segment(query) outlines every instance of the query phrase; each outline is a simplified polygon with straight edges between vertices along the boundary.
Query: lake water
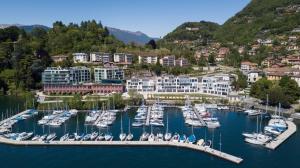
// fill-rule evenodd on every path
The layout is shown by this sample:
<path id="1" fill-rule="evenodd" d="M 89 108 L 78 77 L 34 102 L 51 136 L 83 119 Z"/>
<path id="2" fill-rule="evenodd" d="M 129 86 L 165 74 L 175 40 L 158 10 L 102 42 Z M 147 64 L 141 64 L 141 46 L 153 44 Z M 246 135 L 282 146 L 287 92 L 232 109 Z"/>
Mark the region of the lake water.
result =
<path id="1" fill-rule="evenodd" d="M 220 149 L 220 133 L 222 142 L 221 150 L 227 153 L 242 157 L 245 160 L 239 165 L 214 157 L 204 153 L 187 149 L 168 147 L 103 147 L 97 146 L 91 147 L 69 146 L 64 147 L 60 146 L 47 147 L 43 146 L 36 147 L 22 146 L 13 146 L 0 144 L 0 168 L 17 168 L 15 167 L 30 168 L 36 167 L 43 168 L 53 168 L 70 167 L 74 168 L 89 167 L 98 167 L 113 168 L 122 167 L 147 168 L 160 167 L 164 168 L 173 167 L 196 167 L 219 168 L 229 168 L 233 167 L 244 168 L 282 168 L 288 166 L 292 168 L 300 167 L 298 159 L 300 155 L 300 135 L 299 131 L 284 143 L 275 151 L 260 147 L 244 143 L 241 133 L 245 131 L 256 131 L 256 118 L 249 118 L 242 113 L 230 112 L 223 112 L 213 111 L 214 115 L 219 117 L 222 127 L 213 131 L 205 128 L 194 128 L 194 132 L 198 139 L 203 138 L 210 139 L 214 139 L 214 148 Z M 167 108 L 165 111 L 165 122 L 167 114 L 169 118 L 169 129 L 172 133 L 176 132 L 187 135 L 191 134 L 191 127 L 185 127 L 181 109 L 173 108 Z M 13 128 L 15 132 L 28 131 L 35 130 L 36 133 L 49 132 L 56 132 L 59 136 L 64 134 L 65 127 L 47 129 L 48 127 L 43 128 L 36 124 L 38 119 L 42 117 L 41 113 L 37 117 L 17 123 Z M 6 109 L 16 109 L 22 105 L 22 101 L 15 98 L 7 97 L 0 97 L 0 112 L 6 113 Z M 120 131 L 120 123 L 121 115 L 118 114 L 117 119 L 111 128 L 99 130 L 102 132 L 112 132 L 116 140 Z M 96 127 L 85 127 L 83 123 L 85 115 L 83 112 L 78 115 L 80 132 L 89 132 L 98 130 Z M 134 118 L 135 110 L 130 111 L 122 114 L 124 131 L 127 132 L 128 128 L 128 120 Z M 76 117 L 75 117 L 66 122 L 66 130 L 71 133 L 76 131 Z M 130 128 L 136 139 L 142 134 L 142 128 Z M 154 128 L 153 132 L 165 131 L 165 128 Z"/>

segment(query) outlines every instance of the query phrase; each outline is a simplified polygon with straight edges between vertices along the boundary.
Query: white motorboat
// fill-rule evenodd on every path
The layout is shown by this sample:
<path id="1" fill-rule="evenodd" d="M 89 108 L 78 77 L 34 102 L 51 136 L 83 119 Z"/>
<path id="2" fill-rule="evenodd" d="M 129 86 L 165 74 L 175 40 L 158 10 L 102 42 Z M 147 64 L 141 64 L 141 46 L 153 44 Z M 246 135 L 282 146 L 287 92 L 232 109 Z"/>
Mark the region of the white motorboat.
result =
<path id="1" fill-rule="evenodd" d="M 144 131 L 140 138 L 141 141 L 147 141 L 149 136 L 149 133 L 145 132 Z"/>
<path id="2" fill-rule="evenodd" d="M 264 132 L 267 133 L 273 134 L 275 135 L 279 135 L 282 133 L 277 129 L 275 128 L 270 126 L 266 126 L 265 128 L 264 126 Z"/>
<path id="3" fill-rule="evenodd" d="M 157 133 L 157 137 L 156 135 L 157 139 L 157 141 L 164 141 L 164 135 L 161 133 Z"/>
<path id="4" fill-rule="evenodd" d="M 180 138 L 179 134 L 175 133 L 171 139 L 172 142 L 179 142 L 179 138 Z"/>
<path id="5" fill-rule="evenodd" d="M 129 133 L 126 138 L 126 141 L 130 141 L 133 140 L 133 134 L 131 133 Z"/>
<path id="6" fill-rule="evenodd" d="M 103 134 L 104 133 L 100 133 L 98 137 L 97 136 L 96 141 L 101 141 L 105 140 L 105 138 Z"/>
<path id="7" fill-rule="evenodd" d="M 90 140 L 94 141 L 98 136 L 98 132 L 93 132 L 91 135 Z"/>
<path id="8" fill-rule="evenodd" d="M 264 142 L 260 141 L 255 138 L 245 138 L 245 142 L 257 145 L 264 145 Z"/>
<path id="9" fill-rule="evenodd" d="M 50 141 L 54 140 L 57 136 L 56 137 L 56 133 L 51 133 L 53 134 L 49 134 L 46 139 L 46 141 Z"/>
<path id="10" fill-rule="evenodd" d="M 30 140 L 34 141 L 38 141 L 39 140 L 41 136 L 40 135 L 36 135 Z"/>
<path id="11" fill-rule="evenodd" d="M 105 142 L 106 141 L 112 141 L 113 139 L 113 135 L 112 137 L 111 133 L 108 133 L 104 135 Z"/>
<path id="12" fill-rule="evenodd" d="M 123 125 L 122 112 L 121 115 L 121 122 L 120 126 L 121 124 L 120 132 L 121 132 L 119 136 L 119 138 L 122 142 L 123 141 L 126 139 L 126 133 L 123 132 Z"/>
<path id="13" fill-rule="evenodd" d="M 47 136 L 47 134 L 45 134 L 41 136 L 38 140 L 38 141 L 42 141 L 46 140 Z"/>
<path id="14" fill-rule="evenodd" d="M 128 129 L 128 134 L 126 138 L 126 141 L 130 141 L 133 140 L 133 134 L 131 132 L 130 125 L 131 127 L 130 123 L 130 119 L 129 118 Z"/>
<path id="15" fill-rule="evenodd" d="M 60 141 L 67 141 L 69 136 L 68 132 L 67 134 L 63 135 L 60 139 Z"/>
<path id="16" fill-rule="evenodd" d="M 148 138 L 148 141 L 151 142 L 155 141 L 155 135 L 152 133 L 151 133 Z"/>

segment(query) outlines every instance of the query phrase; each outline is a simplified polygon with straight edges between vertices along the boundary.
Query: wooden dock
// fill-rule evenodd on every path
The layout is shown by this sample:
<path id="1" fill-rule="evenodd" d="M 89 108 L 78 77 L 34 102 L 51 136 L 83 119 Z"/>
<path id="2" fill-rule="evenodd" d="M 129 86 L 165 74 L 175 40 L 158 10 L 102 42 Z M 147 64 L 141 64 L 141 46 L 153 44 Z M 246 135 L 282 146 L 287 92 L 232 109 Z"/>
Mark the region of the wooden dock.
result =
<path id="1" fill-rule="evenodd" d="M 286 121 L 287 125 L 288 125 L 288 129 L 273 140 L 265 145 L 266 148 L 274 150 L 279 146 L 292 135 L 297 131 L 297 126 L 291 121 Z"/>
<path id="2" fill-rule="evenodd" d="M 178 147 L 190 149 L 198 151 L 207 153 L 225 160 L 232 162 L 236 164 L 240 164 L 243 160 L 243 159 L 223 152 L 207 147 L 202 146 L 193 144 L 165 141 L 156 141 L 152 142 L 146 141 L 52 141 L 48 142 L 36 141 L 18 141 L 9 139 L 2 137 L 0 137 L 0 143 L 9 144 L 9 145 L 28 146 L 159 146 L 174 147 Z"/>

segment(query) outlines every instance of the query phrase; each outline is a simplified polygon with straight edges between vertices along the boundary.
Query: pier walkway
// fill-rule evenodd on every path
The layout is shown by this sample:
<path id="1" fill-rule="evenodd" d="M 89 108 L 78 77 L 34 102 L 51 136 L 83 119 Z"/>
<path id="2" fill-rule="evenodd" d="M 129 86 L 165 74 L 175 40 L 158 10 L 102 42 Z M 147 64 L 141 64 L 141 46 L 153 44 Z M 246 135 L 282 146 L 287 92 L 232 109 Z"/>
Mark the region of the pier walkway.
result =
<path id="1" fill-rule="evenodd" d="M 206 126 L 206 124 L 200 115 L 195 107 L 193 105 L 193 110 L 200 122 L 203 126 Z"/>
<path id="2" fill-rule="evenodd" d="M 9 139 L 2 137 L 0 137 L 0 143 L 9 144 L 9 145 L 32 146 L 86 146 L 160 146 L 173 147 L 177 147 L 186 148 L 198 151 L 207 153 L 220 158 L 237 164 L 242 163 L 243 159 L 223 152 L 207 147 L 202 146 L 193 144 L 175 142 L 165 141 L 156 141 L 152 142 L 146 141 L 52 141 L 48 142 L 36 141 L 18 141 Z"/>
<path id="3" fill-rule="evenodd" d="M 5 119 L 1 121 L 0 120 L 0 125 L 1 125 L 7 122 L 8 121 L 15 119 L 20 116 L 28 112 L 30 110 L 26 110 L 24 111 L 19 113 L 11 117 Z"/>
<path id="4" fill-rule="evenodd" d="M 288 129 L 273 140 L 265 145 L 265 147 L 270 149 L 274 150 L 286 140 L 297 131 L 297 126 L 291 121 L 286 121 L 287 125 L 288 125 Z"/>
<path id="5" fill-rule="evenodd" d="M 147 116 L 145 125 L 148 126 L 150 125 L 151 113 L 151 106 L 148 106 L 147 109 L 148 113 L 147 111 Z"/>

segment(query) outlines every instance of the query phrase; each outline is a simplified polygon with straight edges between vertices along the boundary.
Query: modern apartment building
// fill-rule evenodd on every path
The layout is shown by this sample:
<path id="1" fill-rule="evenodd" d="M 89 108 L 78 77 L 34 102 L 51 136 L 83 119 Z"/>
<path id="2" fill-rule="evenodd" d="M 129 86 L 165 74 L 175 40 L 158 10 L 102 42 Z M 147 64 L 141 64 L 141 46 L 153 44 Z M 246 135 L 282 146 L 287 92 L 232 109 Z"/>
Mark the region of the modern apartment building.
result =
<path id="1" fill-rule="evenodd" d="M 105 67 L 102 67 L 94 68 L 94 79 L 95 83 L 122 83 L 122 80 L 124 80 L 124 70 L 116 66 L 109 66 Z"/>
<path id="2" fill-rule="evenodd" d="M 99 62 L 104 63 L 111 62 L 112 60 L 112 54 L 108 53 L 100 52 L 93 52 L 91 53 L 90 54 L 90 61 L 93 62 Z"/>
<path id="3" fill-rule="evenodd" d="M 179 92 L 177 93 L 184 92 L 199 92 L 198 87 L 198 78 L 196 77 L 181 76 L 177 76 L 169 75 L 170 76 L 165 76 L 157 77 L 157 81 L 156 85 L 157 89 L 157 92 Z"/>
<path id="4" fill-rule="evenodd" d="M 129 91 L 146 92 L 154 92 L 155 90 L 155 79 L 151 78 L 142 78 L 134 77 L 126 81 L 126 90 Z"/>
<path id="5" fill-rule="evenodd" d="M 138 58 L 139 64 L 143 64 L 141 63 L 148 64 L 156 64 L 158 61 L 158 56 L 152 55 L 139 55 Z"/>
<path id="6" fill-rule="evenodd" d="M 138 92 L 149 93 L 164 93 L 168 94 L 177 93 L 191 93 L 208 94 L 213 95 L 224 96 L 228 95 L 231 91 L 231 79 L 229 75 L 206 76 L 202 77 L 177 76 L 169 75 L 165 75 L 165 76 L 149 78 L 140 78 L 134 77 L 129 80 L 127 80 L 126 85 L 126 90 L 128 91 L 133 90 Z"/>
<path id="7" fill-rule="evenodd" d="M 114 56 L 114 62 L 118 64 L 126 64 L 124 65 L 128 64 L 132 64 L 133 60 L 133 56 L 132 54 L 124 53 L 115 53 Z"/>
<path id="8" fill-rule="evenodd" d="M 59 68 L 61 67 L 48 67 L 42 74 L 42 81 L 43 85 L 75 85 L 90 82 L 91 80 L 90 68 L 82 67 L 61 68 Z"/>
<path id="9" fill-rule="evenodd" d="M 231 83 L 229 75 L 221 75 L 217 76 L 208 76 L 202 77 L 199 79 L 200 85 L 200 89 L 202 93 L 214 95 L 220 95 L 224 96 L 229 95 L 229 94 L 232 90 L 231 87 Z"/>

